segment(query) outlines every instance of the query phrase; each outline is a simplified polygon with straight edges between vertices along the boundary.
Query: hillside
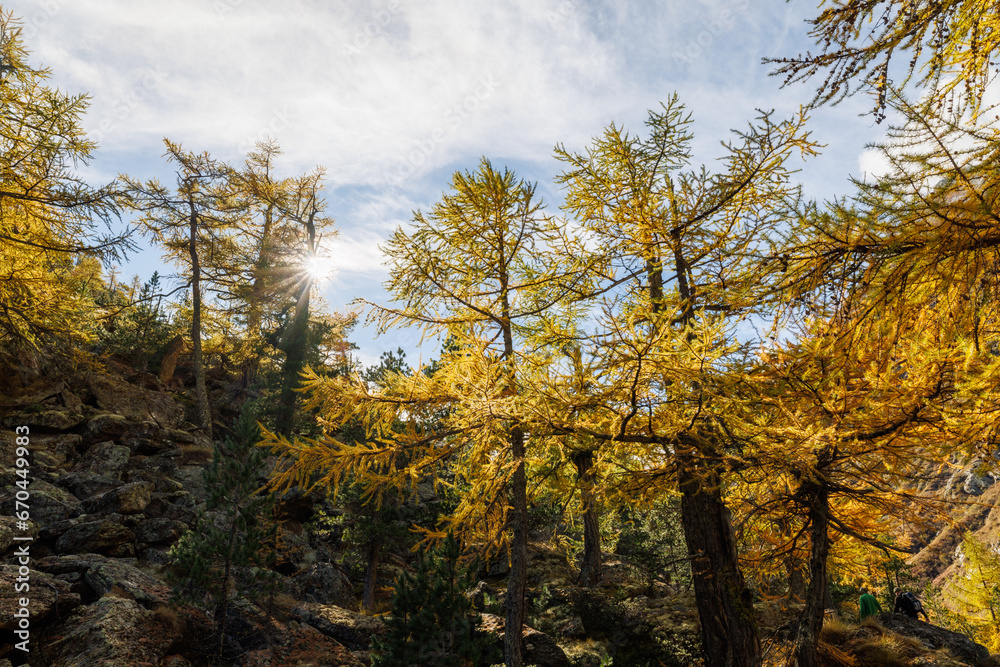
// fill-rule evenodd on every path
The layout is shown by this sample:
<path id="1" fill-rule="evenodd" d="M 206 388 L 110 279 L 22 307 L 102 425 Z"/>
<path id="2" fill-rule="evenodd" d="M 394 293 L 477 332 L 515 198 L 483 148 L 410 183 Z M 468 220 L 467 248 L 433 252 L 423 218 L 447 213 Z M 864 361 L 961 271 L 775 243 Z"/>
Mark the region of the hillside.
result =
<path id="1" fill-rule="evenodd" d="M 171 603 L 169 550 L 192 525 L 207 496 L 202 474 L 212 458 L 213 445 L 191 424 L 193 405 L 183 381 L 164 388 L 154 375 L 95 360 L 75 370 L 7 368 L 0 415 L 3 488 L 0 521 L 0 606 L 11 611 L 18 605 L 14 587 L 28 557 L 31 653 L 15 650 L 17 619 L 5 613 L 0 664 L 63 667 L 90 665 L 175 667 L 209 665 L 216 620 L 202 608 Z M 604 553 L 603 577 L 593 590 L 575 585 L 576 567 L 557 546 L 558 521 L 534 531 L 530 545 L 528 602 L 530 613 L 524 635 L 529 663 L 546 666 L 698 664 L 698 618 L 690 588 L 655 577 L 651 584 L 624 554 Z M 385 636 L 384 617 L 358 613 L 363 581 L 341 536 L 315 528 L 314 514 L 343 512 L 321 496 L 290 492 L 278 498 L 279 536 L 277 565 L 282 591 L 266 609 L 235 597 L 229 610 L 225 640 L 225 664 L 247 666 L 368 665 L 374 637 Z M 987 651 L 964 637 L 894 615 L 883 615 L 876 624 L 854 625 L 855 608 L 848 601 L 839 606 L 844 620 L 829 617 L 819 655 L 828 665 L 988 665 Z M 757 601 L 767 664 L 776 664 L 787 654 L 800 605 Z M 479 583 L 469 594 L 486 630 L 501 634 L 506 565 L 499 561 L 482 566 Z M 914 571 L 924 576 L 947 576 L 951 564 L 939 560 L 953 550 L 953 527 L 944 527 L 914 560 Z M 414 567 L 413 553 L 391 554 L 378 571 L 378 606 L 385 611 L 395 574 Z M 29 469 L 30 525 L 25 531 L 14 519 L 18 469 Z M 211 386 L 217 415 L 233 407 L 237 386 L 218 381 Z M 990 531 L 992 508 L 983 507 L 966 522 L 969 530 Z M 27 465 L 15 459 L 15 428 L 29 429 Z M 987 504 L 997 494 L 995 485 L 974 497 Z M 26 543 L 31 556 L 18 555 Z"/>

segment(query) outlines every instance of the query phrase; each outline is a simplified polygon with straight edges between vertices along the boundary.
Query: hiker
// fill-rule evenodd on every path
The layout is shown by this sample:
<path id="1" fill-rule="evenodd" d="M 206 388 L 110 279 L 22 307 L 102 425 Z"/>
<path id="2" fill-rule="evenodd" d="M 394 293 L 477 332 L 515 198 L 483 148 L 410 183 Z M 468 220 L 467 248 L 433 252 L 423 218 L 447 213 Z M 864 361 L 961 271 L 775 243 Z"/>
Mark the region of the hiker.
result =
<path id="1" fill-rule="evenodd" d="M 867 588 L 862 588 L 859 601 L 860 619 L 862 621 L 869 617 L 875 616 L 876 613 L 882 613 L 883 611 L 880 604 Z"/>
<path id="2" fill-rule="evenodd" d="M 906 591 L 899 589 L 896 593 L 895 603 L 893 613 L 902 613 L 914 619 L 918 619 L 918 614 L 923 614 L 925 621 L 929 622 L 929 618 L 920 601 L 912 592 Z"/>

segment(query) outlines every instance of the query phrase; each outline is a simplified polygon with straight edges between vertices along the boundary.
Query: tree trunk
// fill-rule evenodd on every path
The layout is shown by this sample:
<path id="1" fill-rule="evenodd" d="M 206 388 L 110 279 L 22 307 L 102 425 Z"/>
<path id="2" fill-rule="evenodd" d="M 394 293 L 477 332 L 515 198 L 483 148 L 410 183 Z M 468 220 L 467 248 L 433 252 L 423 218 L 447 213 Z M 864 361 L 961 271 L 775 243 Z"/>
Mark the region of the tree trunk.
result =
<path id="1" fill-rule="evenodd" d="M 218 635 L 215 655 L 213 661 L 215 665 L 221 664 L 225 641 L 225 633 L 228 617 L 228 598 L 236 537 L 239 525 L 237 518 L 239 511 L 237 502 L 234 506 L 234 510 L 230 515 L 230 532 L 224 567 L 224 571 L 221 586 L 221 598 L 218 602 L 215 612 L 216 631 Z"/>
<path id="2" fill-rule="evenodd" d="M 595 500 L 595 475 L 593 467 L 594 459 L 593 452 L 589 451 L 574 453 L 573 462 L 577 469 L 578 479 L 581 489 L 581 498 L 583 509 L 584 535 L 584 550 L 578 582 L 579 585 L 594 588 L 600 579 L 602 563 L 601 558 L 601 546 L 598 513 Z"/>
<path id="3" fill-rule="evenodd" d="M 312 287 L 312 279 L 307 276 L 301 289 L 295 308 L 294 317 L 286 342 L 283 346 L 286 357 L 282 372 L 282 392 L 279 400 L 278 413 L 276 420 L 276 431 L 280 434 L 288 436 L 292 430 L 297 399 L 296 390 L 299 384 L 299 376 L 304 366 L 307 341 L 310 295 Z M 315 256 L 316 242 L 315 217 L 319 211 L 315 204 L 316 192 L 314 187 L 308 216 L 302 222 L 306 232 L 306 257 Z"/>
<path id="4" fill-rule="evenodd" d="M 649 283 L 648 287 L 650 295 L 651 310 L 655 313 L 661 312 L 663 308 L 663 285 L 662 268 L 659 258 L 653 257 L 647 257 L 645 269 Z"/>
<path id="5" fill-rule="evenodd" d="M 800 602 L 806 600 L 806 584 L 799 559 L 792 556 L 786 556 L 784 563 L 786 572 L 788 579 L 788 591 L 790 599 Z"/>
<path id="6" fill-rule="evenodd" d="M 192 292 L 192 323 L 191 328 L 197 411 L 199 423 L 208 438 L 212 438 L 212 424 L 210 407 L 208 402 L 204 363 L 202 352 L 201 329 L 201 315 L 200 266 L 197 248 L 198 217 L 192 194 L 188 200 L 190 210 L 189 225 L 189 253 L 191 262 L 192 280 L 191 284 Z"/>
<path id="7" fill-rule="evenodd" d="M 829 550 L 828 526 L 829 522 L 829 494 L 827 489 L 820 485 L 812 484 L 802 490 L 809 502 L 808 515 L 810 526 L 811 549 L 809 569 L 810 577 L 806 600 L 806 604 L 795 641 L 794 656 L 796 667 L 818 667 L 817 646 L 824 619 L 828 591 L 827 578 L 827 558 Z"/>
<path id="8" fill-rule="evenodd" d="M 524 593 L 526 581 L 527 543 L 527 489 L 525 465 L 525 453 L 524 432 L 519 428 L 513 428 L 510 435 L 511 453 L 516 466 L 510 482 L 509 495 L 510 508 L 507 515 L 507 525 L 512 534 L 511 551 L 511 569 L 509 574 L 506 601 L 507 607 L 504 638 L 504 657 L 506 667 L 523 667 L 522 646 L 522 631 L 525 615 L 525 606 Z"/>
<path id="9" fill-rule="evenodd" d="M 722 501 L 719 474 L 695 462 L 690 455 L 678 455 L 678 480 L 682 496 L 681 505 L 682 522 L 691 562 L 692 577 L 701 626 L 706 667 L 758 667 L 761 663 L 761 651 L 751 593 L 746 586 L 738 563 L 730 512 Z"/>
<path id="10" fill-rule="evenodd" d="M 287 356 L 282 368 L 282 388 L 277 410 L 276 423 L 276 433 L 288 436 L 293 429 L 298 387 L 300 380 L 299 376 L 304 366 L 307 341 L 309 309 L 310 285 L 306 285 L 300 294 L 287 335 L 281 347 Z"/>
<path id="11" fill-rule="evenodd" d="M 263 349 L 264 335 L 262 331 L 263 311 L 263 303 L 265 299 L 265 285 L 268 280 L 268 269 L 274 264 L 272 234 L 274 215 L 274 204 L 270 202 L 264 211 L 259 252 L 252 271 L 253 279 L 247 304 L 247 338 L 245 350 L 246 356 L 243 361 L 243 385 L 245 389 L 256 384 Z"/>
<path id="12" fill-rule="evenodd" d="M 381 544 L 379 539 L 375 538 L 368 543 L 362 602 L 362 610 L 366 613 L 372 613 L 374 605 L 374 591 L 377 579 L 377 570 L 380 558 L 380 550 Z"/>

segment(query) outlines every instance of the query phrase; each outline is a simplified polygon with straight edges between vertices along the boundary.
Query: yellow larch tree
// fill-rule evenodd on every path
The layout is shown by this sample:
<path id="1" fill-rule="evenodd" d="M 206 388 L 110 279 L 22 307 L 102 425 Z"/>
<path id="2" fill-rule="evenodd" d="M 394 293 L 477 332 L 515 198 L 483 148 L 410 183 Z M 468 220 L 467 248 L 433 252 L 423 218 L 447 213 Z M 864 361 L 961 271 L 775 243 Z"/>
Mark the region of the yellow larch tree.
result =
<path id="1" fill-rule="evenodd" d="M 239 212 L 231 229 L 217 239 L 218 249 L 204 270 L 209 290 L 215 297 L 218 308 L 226 315 L 232 329 L 233 357 L 241 372 L 244 387 L 253 385 L 268 348 L 276 348 L 284 317 L 293 308 L 305 278 L 300 226 L 292 222 L 279 204 L 291 181 L 277 176 L 275 163 L 282 152 L 275 141 L 263 141 L 247 154 L 242 165 L 227 170 L 227 178 L 236 198 L 240 200 Z"/>
<path id="2" fill-rule="evenodd" d="M 557 155 L 567 166 L 560 180 L 566 186 L 566 206 L 605 263 L 594 262 L 607 273 L 595 278 L 599 288 L 590 302 L 594 324 L 585 344 L 600 363 L 593 369 L 586 412 L 568 410 L 572 404 L 552 390 L 547 403 L 539 404 L 537 418 L 554 432 L 589 437 L 607 450 L 603 456 L 629 471 L 624 481 L 632 493 L 679 491 L 707 665 L 758 665 L 761 655 L 750 594 L 739 567 L 730 512 L 724 500 L 727 471 L 742 457 L 742 424 L 752 412 L 747 395 L 737 390 L 747 353 L 736 328 L 767 307 L 768 277 L 759 264 L 777 238 L 773 232 L 797 202 L 798 190 L 790 181 L 789 157 L 814 153 L 801 114 L 782 122 L 765 113 L 724 147 L 721 170 L 690 169 L 690 116 L 674 95 L 661 109 L 649 113 L 647 136 L 634 135 L 612 124 L 580 154 L 557 146 Z"/>
<path id="3" fill-rule="evenodd" d="M 947 100 L 953 109 L 969 108 L 978 115 L 986 88 L 996 75 L 994 59 L 1000 46 L 1000 7 L 995 0 L 823 0 L 819 5 L 819 14 L 809 20 L 809 35 L 819 48 L 819 52 L 765 59 L 776 66 L 772 74 L 786 77 L 784 83 L 823 77 L 812 103 L 837 103 L 854 92 L 865 91 L 875 96 L 875 117 L 878 122 L 884 119 L 889 90 L 894 84 L 900 88 L 917 75 L 916 83 L 938 106 Z"/>
<path id="4" fill-rule="evenodd" d="M 808 552 L 808 588 L 794 651 L 797 666 L 818 666 L 816 650 L 828 598 L 829 564 L 833 556 L 842 563 L 865 558 L 871 549 L 904 551 L 880 539 L 905 518 L 914 517 L 914 504 L 922 500 L 914 489 L 919 463 L 940 458 L 937 445 L 947 441 L 941 406 L 953 396 L 954 372 L 934 322 L 927 317 L 903 324 L 891 317 L 874 319 L 864 336 L 854 337 L 851 323 L 836 317 L 823 320 L 813 317 L 796 341 L 768 352 L 757 371 L 761 389 L 760 431 L 756 435 L 752 464 L 738 474 L 749 485 L 739 517 L 763 533 L 756 540 L 766 548 L 745 554 L 748 559 L 764 558 L 784 565 L 788 556 Z"/>
<path id="5" fill-rule="evenodd" d="M 218 251 L 218 239 L 234 226 L 241 204 L 225 181 L 229 166 L 212 158 L 207 152 L 198 154 L 184 149 L 180 144 L 164 139 L 167 160 L 176 165 L 176 191 L 172 192 L 154 179 L 144 184 L 134 179 L 127 179 L 134 205 L 142 213 L 138 221 L 152 237 L 164 247 L 168 259 L 184 269 L 184 276 L 191 295 L 191 325 L 192 361 L 195 373 L 197 410 L 199 425 L 210 438 L 212 433 L 212 415 L 208 401 L 203 354 L 203 316 L 207 308 L 202 266 Z"/>
<path id="6" fill-rule="evenodd" d="M 847 524 L 833 525 L 830 490 L 837 486 L 868 513 L 891 506 L 902 512 L 895 484 L 920 457 L 942 462 L 952 455 L 960 461 L 992 447 L 997 431 L 998 397 L 995 385 L 997 258 L 996 172 L 997 132 L 992 126 L 971 124 L 958 113 L 944 113 L 932 99 L 913 106 L 897 95 L 891 99 L 906 121 L 890 129 L 888 142 L 878 147 L 891 169 L 873 182 L 858 182 L 854 199 L 831 202 L 824 210 L 810 209 L 800 218 L 782 252 L 770 259 L 781 267 L 779 285 L 788 308 L 812 315 L 813 327 L 803 331 L 799 343 L 812 349 L 793 355 L 818 368 L 812 374 L 799 369 L 795 376 L 815 379 L 781 399 L 806 402 L 784 408 L 785 421 L 811 402 L 812 427 L 802 432 L 800 441 L 816 441 L 817 459 L 809 468 L 809 484 L 793 484 L 796 494 L 808 496 L 816 506 L 805 515 L 813 546 L 811 569 L 824 567 L 815 546 L 827 533 L 823 525 L 850 536 Z M 822 622 L 821 610 L 807 608 L 807 622 L 816 624 L 796 647 L 800 664 L 816 664 L 809 647 Z"/>
<path id="7" fill-rule="evenodd" d="M 505 643 L 505 664 L 516 667 L 523 664 L 520 628 L 524 623 L 527 531 L 527 460 L 538 436 L 525 426 L 521 404 L 532 394 L 536 372 L 548 362 L 541 338 L 556 335 L 579 315 L 568 303 L 571 296 L 586 289 L 587 273 L 578 264 L 585 251 L 560 222 L 544 214 L 531 185 L 483 160 L 477 171 L 455 173 L 451 189 L 429 213 L 416 212 L 411 228 L 397 230 L 384 247 L 391 268 L 387 287 L 396 305 L 371 305 L 380 327 L 419 326 L 429 336 L 444 336 L 450 343 L 432 373 L 387 373 L 376 390 L 356 378 L 322 378 L 308 372 L 305 386 L 309 408 L 317 408 L 325 424 L 335 427 L 357 418 L 365 428 L 368 442 L 350 447 L 330 438 L 289 440 L 270 434 L 264 442 L 285 455 L 286 466 L 277 478 L 277 484 L 326 484 L 336 488 L 349 473 L 364 481 L 373 496 L 411 487 L 426 476 L 439 474 L 443 464 L 468 485 L 448 526 L 467 539 L 477 539 L 487 548 L 507 545 L 510 557 Z"/>
<path id="8" fill-rule="evenodd" d="M 940 405 L 958 454 L 970 455 L 994 442 L 1000 430 L 996 376 L 1000 281 L 997 270 L 1000 265 L 1000 185 L 995 166 L 1000 147 L 1000 131 L 995 124 L 971 124 L 958 113 L 944 113 L 930 100 L 913 105 L 897 94 L 891 99 L 904 121 L 889 128 L 887 141 L 876 147 L 889 166 L 889 173 L 870 182 L 856 181 L 857 193 L 851 200 L 834 201 L 824 210 L 811 210 L 801 217 L 783 253 L 770 259 L 782 265 L 781 288 L 792 308 L 812 308 L 824 300 L 834 300 L 849 324 L 842 334 L 864 345 L 885 319 L 896 320 L 898 335 L 889 342 L 900 346 L 908 336 L 924 335 L 914 322 L 937 332 L 937 353 L 954 368 L 952 399 Z"/>
<path id="9" fill-rule="evenodd" d="M 81 342 L 87 338 L 87 320 L 94 305 L 88 301 L 86 283 L 100 277 L 91 262 L 78 271 L 73 268 L 82 258 L 117 259 L 132 246 L 127 235 L 113 233 L 110 226 L 117 219 L 124 200 L 117 182 L 95 189 L 77 176 L 75 168 L 89 160 L 96 145 L 87 138 L 80 121 L 88 105 L 87 95 L 68 95 L 45 84 L 50 71 L 30 65 L 18 21 L 0 8 L 0 343 L 9 350 L 37 348 L 56 340 Z"/>
<path id="10" fill-rule="evenodd" d="M 967 621 L 975 633 L 975 639 L 994 651 L 1000 648 L 1000 555 L 996 543 L 989 543 L 979 540 L 973 533 L 966 533 L 961 545 L 958 571 L 947 582 L 945 588 L 950 602 Z"/>

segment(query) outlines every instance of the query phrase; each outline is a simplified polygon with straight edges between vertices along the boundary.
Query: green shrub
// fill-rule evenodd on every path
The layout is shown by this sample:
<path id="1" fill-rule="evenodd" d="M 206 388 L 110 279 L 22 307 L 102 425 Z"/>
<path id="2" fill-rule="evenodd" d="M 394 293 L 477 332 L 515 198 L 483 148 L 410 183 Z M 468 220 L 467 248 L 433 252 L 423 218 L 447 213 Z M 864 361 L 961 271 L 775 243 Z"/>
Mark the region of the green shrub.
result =
<path id="1" fill-rule="evenodd" d="M 463 567 L 460 562 L 461 550 L 457 541 L 450 533 L 437 551 L 426 555 L 420 554 L 414 574 L 403 572 L 397 580 L 385 637 L 374 641 L 373 667 L 409 667 L 413 665 L 433 665 L 437 667 L 458 667 L 488 665 L 503 661 L 495 639 L 479 630 L 479 617 L 472 609 L 472 601 L 463 593 L 472 586 L 472 568 Z"/>

